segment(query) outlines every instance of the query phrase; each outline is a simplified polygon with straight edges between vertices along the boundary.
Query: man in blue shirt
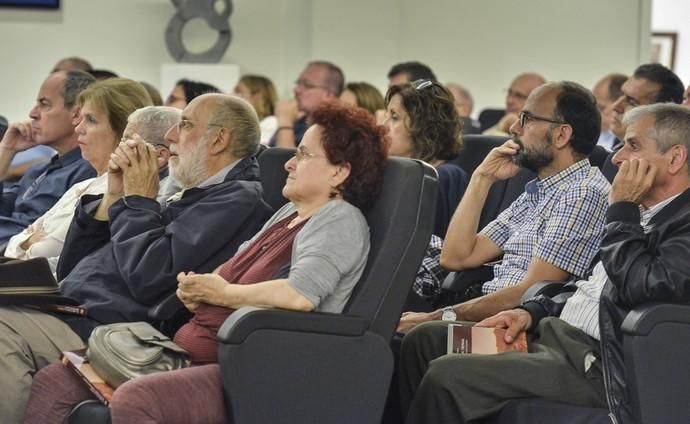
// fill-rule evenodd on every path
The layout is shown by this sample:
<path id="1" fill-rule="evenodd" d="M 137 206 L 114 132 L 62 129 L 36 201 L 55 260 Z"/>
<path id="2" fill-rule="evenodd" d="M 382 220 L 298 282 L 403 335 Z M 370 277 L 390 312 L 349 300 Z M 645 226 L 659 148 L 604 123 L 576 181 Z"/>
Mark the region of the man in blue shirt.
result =
<path id="1" fill-rule="evenodd" d="M 49 75 L 40 87 L 36 103 L 29 113 L 31 119 L 11 124 L 0 142 L 0 184 L 2 184 L 2 195 L 0 199 L 0 245 L 4 246 L 10 237 L 18 233 L 44 213 L 75 183 L 96 176 L 96 171 L 81 156 L 77 136 L 74 130 L 79 111 L 75 103 L 78 94 L 96 80 L 85 72 L 73 70 L 56 72 Z M 17 153 L 38 145 L 50 146 L 58 152 L 49 162 L 32 166 L 18 182 L 11 184 L 4 184 L 12 160 Z"/>

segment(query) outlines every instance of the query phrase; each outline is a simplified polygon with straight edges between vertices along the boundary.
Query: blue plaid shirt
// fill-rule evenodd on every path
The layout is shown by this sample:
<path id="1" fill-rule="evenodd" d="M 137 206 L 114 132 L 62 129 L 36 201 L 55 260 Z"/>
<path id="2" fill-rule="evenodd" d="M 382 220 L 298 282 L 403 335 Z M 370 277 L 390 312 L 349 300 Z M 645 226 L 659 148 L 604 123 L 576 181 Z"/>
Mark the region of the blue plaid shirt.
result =
<path id="1" fill-rule="evenodd" d="M 524 193 L 480 232 L 503 250 L 502 262 L 494 266 L 494 279 L 484 284 L 482 289 L 485 294 L 522 282 L 531 260 L 536 257 L 557 267 L 576 277 L 584 277 L 598 251 L 603 234 L 608 193 L 611 187 L 603 175 L 585 159 L 556 174 L 542 180 L 536 179 L 526 184 Z"/>

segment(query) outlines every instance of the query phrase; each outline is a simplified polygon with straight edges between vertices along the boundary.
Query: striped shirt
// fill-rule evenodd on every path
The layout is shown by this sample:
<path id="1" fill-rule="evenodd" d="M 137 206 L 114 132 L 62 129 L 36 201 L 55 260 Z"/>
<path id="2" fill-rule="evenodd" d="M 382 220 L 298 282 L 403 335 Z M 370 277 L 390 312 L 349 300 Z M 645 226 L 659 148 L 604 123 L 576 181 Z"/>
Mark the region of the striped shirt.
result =
<path id="1" fill-rule="evenodd" d="M 604 285 L 608 279 L 608 277 L 604 268 L 602 262 L 598 262 L 595 267 L 591 277 L 587 280 L 576 281 L 577 289 L 573 295 L 567 300 L 561 313 L 560 318 L 569 324 L 580 329 L 595 339 L 599 340 L 600 336 L 599 327 L 599 301 Z M 649 233 L 653 227 L 648 223 L 660 210 L 678 196 L 676 195 L 657 204 L 648 209 L 642 211 L 640 223 L 643 228 L 645 233 Z"/>
<path id="2" fill-rule="evenodd" d="M 603 233 L 608 193 L 611 186 L 598 169 L 591 166 L 585 158 L 562 171 L 546 178 L 533 180 L 526 184 L 524 193 L 480 232 L 503 250 L 503 260 L 494 267 L 494 279 L 483 285 L 483 293 L 489 293 L 522 282 L 532 258 L 538 258 L 580 278 L 585 276 L 599 248 Z"/>

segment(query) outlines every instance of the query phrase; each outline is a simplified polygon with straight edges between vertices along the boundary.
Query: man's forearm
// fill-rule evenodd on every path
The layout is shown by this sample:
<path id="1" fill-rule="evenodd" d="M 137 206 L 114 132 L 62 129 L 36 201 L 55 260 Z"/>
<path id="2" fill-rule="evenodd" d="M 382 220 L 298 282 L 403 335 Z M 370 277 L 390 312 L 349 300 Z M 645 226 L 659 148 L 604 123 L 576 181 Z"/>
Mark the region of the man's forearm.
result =
<path id="1" fill-rule="evenodd" d="M 121 198 L 122 196 L 115 195 L 111 195 L 106 193 L 102 199 L 94 215 L 94 218 L 99 221 L 109 221 L 108 211 L 111 205 Z"/>
<path id="2" fill-rule="evenodd" d="M 452 264 L 460 261 L 470 255 L 474 249 L 475 245 L 481 211 L 486 201 L 492 181 L 474 173 L 460 203 L 454 213 L 449 225 L 445 238 L 441 256 L 442 263 L 447 264 Z M 456 267 L 448 267 L 453 269 Z"/>
<path id="3" fill-rule="evenodd" d="M 4 181 L 8 176 L 8 171 L 10 167 L 12 161 L 16 153 L 16 151 L 6 148 L 0 144 L 0 181 Z"/>
<path id="4" fill-rule="evenodd" d="M 454 308 L 459 320 L 472 321 L 479 321 L 492 316 L 502 311 L 511 309 L 519 305 L 521 298 L 524 293 L 524 288 L 519 285 L 508 287 L 493 293 L 482 296 L 457 305 Z"/>

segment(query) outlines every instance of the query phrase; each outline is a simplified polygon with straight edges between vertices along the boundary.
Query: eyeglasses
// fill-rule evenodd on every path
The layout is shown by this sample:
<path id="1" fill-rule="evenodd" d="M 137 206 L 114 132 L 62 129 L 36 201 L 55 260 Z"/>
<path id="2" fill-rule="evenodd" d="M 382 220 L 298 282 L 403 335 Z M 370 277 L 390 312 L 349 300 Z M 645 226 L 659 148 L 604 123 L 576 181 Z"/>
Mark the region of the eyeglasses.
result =
<path id="1" fill-rule="evenodd" d="M 310 81 L 306 80 L 301 80 L 301 79 L 294 82 L 295 86 L 304 88 L 305 90 L 309 90 L 317 88 L 325 89 L 329 88 L 327 86 L 314 83 Z"/>
<path id="2" fill-rule="evenodd" d="M 524 128 L 526 123 L 530 121 L 541 121 L 555 124 L 568 125 L 566 122 L 559 121 L 549 118 L 543 117 L 536 115 L 530 113 L 530 112 L 523 111 L 519 113 L 519 123 L 522 128 Z"/>
<path id="3" fill-rule="evenodd" d="M 295 158 L 297 162 L 302 162 L 303 160 L 307 158 L 322 157 L 327 157 L 324 155 L 319 155 L 312 153 L 308 152 L 303 146 L 299 146 L 295 152 L 294 157 Z"/>
<path id="4" fill-rule="evenodd" d="M 183 130 L 191 131 L 194 127 L 195 124 L 190 120 L 186 119 L 182 119 L 176 124 L 176 128 L 179 134 Z M 225 127 L 225 125 L 213 123 L 208 123 L 207 127 L 215 126 L 213 127 Z"/>
<path id="5" fill-rule="evenodd" d="M 414 88 L 418 91 L 422 90 L 433 85 L 433 81 L 424 79 L 419 79 L 417 80 L 416 80 L 411 83 Z"/>

